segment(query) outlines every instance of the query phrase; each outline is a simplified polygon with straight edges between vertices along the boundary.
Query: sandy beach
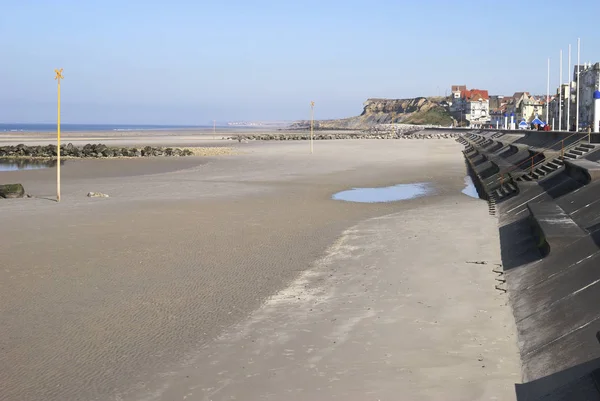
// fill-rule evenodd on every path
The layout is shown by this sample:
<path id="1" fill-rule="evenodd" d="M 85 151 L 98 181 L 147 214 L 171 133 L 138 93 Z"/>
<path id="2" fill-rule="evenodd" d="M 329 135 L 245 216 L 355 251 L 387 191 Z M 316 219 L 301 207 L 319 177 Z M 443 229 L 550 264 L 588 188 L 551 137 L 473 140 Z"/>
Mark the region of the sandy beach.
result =
<path id="1" fill-rule="evenodd" d="M 0 200 L 1 253 L 0 287 L 0 401 L 29 400 L 363 400 L 514 400 L 514 384 L 521 380 L 513 320 L 506 296 L 496 291 L 493 268 L 500 260 L 497 222 L 483 201 L 462 194 L 466 172 L 460 145 L 452 140 L 347 140 L 315 142 L 315 153 L 310 156 L 308 142 L 231 142 L 188 134 L 126 135 L 120 137 L 87 133 L 64 136 L 63 141 L 79 145 L 93 141 L 109 145 L 230 146 L 237 154 L 214 157 L 67 160 L 62 169 L 62 202 L 49 201 L 55 194 L 55 169 L 0 172 L 0 183 L 21 182 L 34 199 Z M 355 187 L 374 187 L 416 182 L 429 182 L 435 192 L 427 196 L 398 202 L 365 204 L 331 200 L 333 193 Z M 47 144 L 50 137 L 46 134 L 15 138 L 0 135 L 0 144 Z M 103 200 L 85 197 L 90 190 L 111 195 Z"/>

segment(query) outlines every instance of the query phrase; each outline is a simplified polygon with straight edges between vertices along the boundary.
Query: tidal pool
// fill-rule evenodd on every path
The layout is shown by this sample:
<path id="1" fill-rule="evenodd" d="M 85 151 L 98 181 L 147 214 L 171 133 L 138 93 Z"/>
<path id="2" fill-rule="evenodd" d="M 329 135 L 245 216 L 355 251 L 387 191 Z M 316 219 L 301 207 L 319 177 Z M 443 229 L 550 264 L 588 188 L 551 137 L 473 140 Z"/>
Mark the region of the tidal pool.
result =
<path id="1" fill-rule="evenodd" d="M 339 192 L 333 195 L 331 199 L 350 202 L 369 203 L 376 203 L 391 202 L 411 199 L 428 195 L 434 192 L 430 183 L 423 182 L 423 183 L 400 184 L 386 187 L 370 188 L 356 188 Z"/>
<path id="2" fill-rule="evenodd" d="M 56 160 L 49 160 L 27 159 L 6 159 L 0 158 L 0 172 L 5 171 L 32 170 L 48 168 L 56 167 Z M 64 165 L 64 161 L 61 161 L 61 166 Z"/>
<path id="3" fill-rule="evenodd" d="M 476 188 L 470 176 L 467 175 L 464 180 L 465 186 L 465 187 L 461 192 L 464 194 L 473 198 L 479 199 L 480 198 Z"/>

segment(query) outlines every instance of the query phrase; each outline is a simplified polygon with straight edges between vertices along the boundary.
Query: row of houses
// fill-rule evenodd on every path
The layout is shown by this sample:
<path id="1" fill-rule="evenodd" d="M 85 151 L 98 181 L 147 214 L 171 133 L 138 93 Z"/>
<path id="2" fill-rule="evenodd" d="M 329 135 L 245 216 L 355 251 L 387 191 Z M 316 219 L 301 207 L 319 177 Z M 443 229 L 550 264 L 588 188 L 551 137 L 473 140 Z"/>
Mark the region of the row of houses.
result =
<path id="1" fill-rule="evenodd" d="M 494 95 L 490 96 L 487 90 L 475 89 L 467 89 L 466 85 L 455 85 L 451 87 L 452 95 L 450 110 L 460 125 L 465 125 L 476 128 L 488 126 L 504 126 L 505 122 L 510 119 L 515 124 L 523 119 L 528 122 L 533 121 L 537 115 L 543 116 L 546 105 L 546 97 L 533 95 L 528 92 L 517 92 L 511 96 Z"/>
<path id="2" fill-rule="evenodd" d="M 528 124 L 538 117 L 555 129 L 569 130 L 574 131 L 578 123 L 578 130 L 585 130 L 589 129 L 597 133 L 600 129 L 600 63 L 586 63 L 575 67 L 570 82 L 562 85 L 550 96 L 529 94 L 529 92 L 517 92 L 510 96 L 494 95 L 490 96 L 487 90 L 477 89 L 467 89 L 466 85 L 455 85 L 451 87 L 452 94 L 450 102 L 450 110 L 459 125 L 477 128 L 486 126 L 515 128 L 522 120 Z M 579 72 L 579 92 L 577 88 L 577 76 Z"/>

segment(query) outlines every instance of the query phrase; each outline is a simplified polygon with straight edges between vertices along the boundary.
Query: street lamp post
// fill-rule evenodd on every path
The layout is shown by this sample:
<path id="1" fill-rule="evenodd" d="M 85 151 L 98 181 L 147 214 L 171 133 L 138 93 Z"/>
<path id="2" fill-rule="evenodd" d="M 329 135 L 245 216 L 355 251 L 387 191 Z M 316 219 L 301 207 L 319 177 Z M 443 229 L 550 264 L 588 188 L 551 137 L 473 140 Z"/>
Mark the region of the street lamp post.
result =
<path id="1" fill-rule="evenodd" d="M 558 130 L 561 131 L 562 129 L 562 49 L 560 50 L 559 63 L 559 89 L 558 108 Z"/>
<path id="2" fill-rule="evenodd" d="M 549 105 L 550 97 L 549 93 L 550 83 L 550 58 L 548 58 L 548 65 L 547 84 L 547 88 L 546 107 L 546 124 L 548 124 L 549 120 Z"/>

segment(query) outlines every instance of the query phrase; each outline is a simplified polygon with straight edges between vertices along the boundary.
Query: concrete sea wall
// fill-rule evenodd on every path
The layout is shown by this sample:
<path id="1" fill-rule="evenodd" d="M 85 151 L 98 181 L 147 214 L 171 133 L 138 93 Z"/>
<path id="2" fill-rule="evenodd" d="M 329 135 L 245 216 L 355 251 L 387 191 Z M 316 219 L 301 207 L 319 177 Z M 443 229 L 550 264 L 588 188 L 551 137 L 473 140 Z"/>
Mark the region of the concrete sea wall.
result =
<path id="1" fill-rule="evenodd" d="M 465 147 L 465 158 L 486 198 L 494 206 L 498 215 L 504 276 L 517 327 L 522 364 L 523 383 L 516 388 L 518 400 L 600 400 L 597 386 L 600 369 L 600 206 L 600 136 L 562 132 L 527 132 L 486 130 L 465 132 L 459 140 Z"/>

